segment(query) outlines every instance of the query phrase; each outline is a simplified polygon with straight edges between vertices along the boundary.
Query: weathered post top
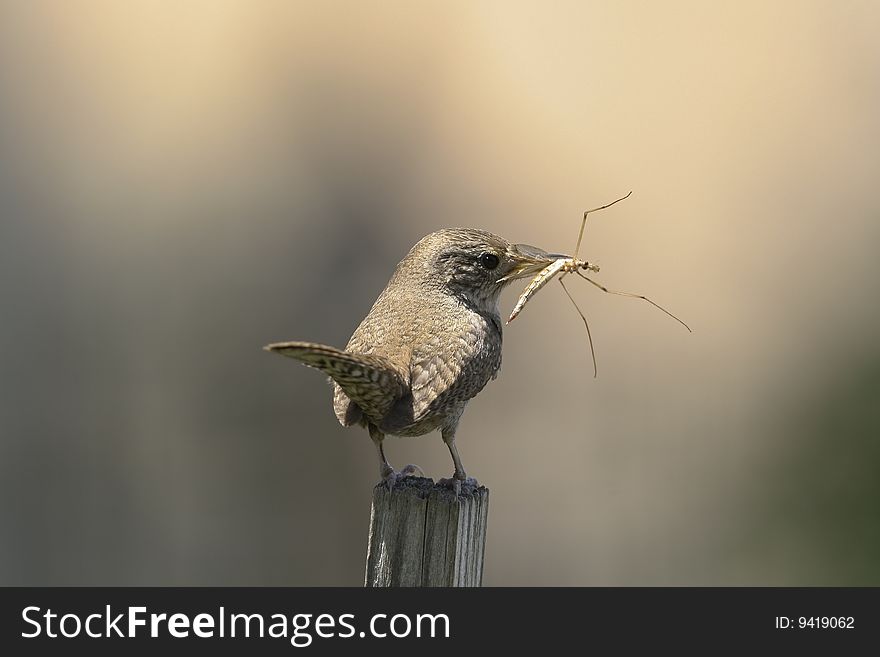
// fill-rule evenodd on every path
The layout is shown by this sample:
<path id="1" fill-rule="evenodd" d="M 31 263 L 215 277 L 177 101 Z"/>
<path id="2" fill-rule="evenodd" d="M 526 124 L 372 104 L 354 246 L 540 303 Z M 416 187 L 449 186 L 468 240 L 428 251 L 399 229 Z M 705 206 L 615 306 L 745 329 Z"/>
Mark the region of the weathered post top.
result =
<path id="1" fill-rule="evenodd" d="M 411 586 L 426 586 L 468 587 L 481 585 L 487 526 L 489 490 L 482 486 L 463 485 L 462 494 L 456 497 L 450 489 L 438 486 L 429 478 L 408 477 L 399 481 L 391 492 L 383 482 L 373 488 L 365 583 L 366 587 Z"/>

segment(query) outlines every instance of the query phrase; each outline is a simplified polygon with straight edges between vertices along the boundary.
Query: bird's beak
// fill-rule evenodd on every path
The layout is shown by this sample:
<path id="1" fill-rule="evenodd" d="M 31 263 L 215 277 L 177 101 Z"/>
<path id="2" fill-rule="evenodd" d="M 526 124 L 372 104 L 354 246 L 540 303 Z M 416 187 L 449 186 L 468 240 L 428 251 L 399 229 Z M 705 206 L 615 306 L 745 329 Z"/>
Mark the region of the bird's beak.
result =
<path id="1" fill-rule="evenodd" d="M 516 244 L 509 247 L 507 255 L 509 260 L 513 263 L 514 268 L 496 282 L 500 283 L 528 277 L 538 273 L 551 263 L 560 258 L 568 258 L 569 256 L 563 254 L 549 253 L 537 247 L 525 244 Z"/>

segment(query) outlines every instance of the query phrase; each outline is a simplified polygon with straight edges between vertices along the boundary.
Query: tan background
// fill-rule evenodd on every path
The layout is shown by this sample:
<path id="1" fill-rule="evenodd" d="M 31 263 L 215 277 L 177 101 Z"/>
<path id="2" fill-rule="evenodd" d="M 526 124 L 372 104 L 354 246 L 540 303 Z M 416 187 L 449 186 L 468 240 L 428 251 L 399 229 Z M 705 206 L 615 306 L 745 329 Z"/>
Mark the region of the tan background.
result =
<path id="1" fill-rule="evenodd" d="M 419 237 L 441 226 L 475 226 L 552 250 L 571 251 L 582 211 L 634 190 L 632 198 L 591 218 L 583 254 L 602 265 L 601 280 L 612 287 L 647 294 L 693 325 L 693 335 L 643 302 L 603 295 L 580 280 L 570 287 L 591 320 L 600 373 L 593 381 L 582 324 L 557 285 L 546 288 L 506 332 L 503 374 L 468 407 L 457 441 L 469 471 L 493 489 L 485 583 L 495 585 L 880 584 L 880 359 L 877 261 L 880 163 L 880 6 L 873 2 L 460 3 L 108 2 L 3 2 L 0 17 L 0 584 L 359 584 L 362 580 L 370 487 L 377 474 L 367 433 L 337 425 L 322 376 L 259 350 L 266 341 L 303 338 L 343 346 L 400 259 Z M 393 463 L 417 462 L 437 478 L 452 466 L 438 434 L 389 444 Z M 519 290 L 510 290 L 501 305 L 508 312 Z"/>

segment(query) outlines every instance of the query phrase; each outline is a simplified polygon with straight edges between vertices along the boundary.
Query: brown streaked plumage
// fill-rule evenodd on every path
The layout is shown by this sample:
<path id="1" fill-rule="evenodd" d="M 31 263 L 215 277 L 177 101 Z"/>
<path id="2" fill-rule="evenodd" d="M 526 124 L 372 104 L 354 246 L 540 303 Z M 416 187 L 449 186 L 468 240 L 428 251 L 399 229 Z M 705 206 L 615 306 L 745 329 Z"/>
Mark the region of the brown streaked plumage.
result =
<path id="1" fill-rule="evenodd" d="M 266 348 L 328 373 L 334 382 L 334 411 L 342 425 L 360 424 L 367 427 L 379 453 L 381 477 L 392 487 L 396 479 L 419 469 L 409 465 L 398 474 L 388 464 L 381 444 L 385 435 L 418 436 L 438 429 L 450 451 L 456 471 L 448 482 L 458 491 L 467 478 L 455 444 L 455 433 L 465 406 L 497 373 L 501 364 L 502 324 L 497 305 L 501 290 L 510 281 L 536 274 L 556 257 L 528 245 L 513 245 L 497 235 L 481 230 L 457 228 L 437 231 L 421 239 L 401 261 L 373 307 L 355 331 L 344 350 L 309 342 L 289 342 L 270 344 Z"/>

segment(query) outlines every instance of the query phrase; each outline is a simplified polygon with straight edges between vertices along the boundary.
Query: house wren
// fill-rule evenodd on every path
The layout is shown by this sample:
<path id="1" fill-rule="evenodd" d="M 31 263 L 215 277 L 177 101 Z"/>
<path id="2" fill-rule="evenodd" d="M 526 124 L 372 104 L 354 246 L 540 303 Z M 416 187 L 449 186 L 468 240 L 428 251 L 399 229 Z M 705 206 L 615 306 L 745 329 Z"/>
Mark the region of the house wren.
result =
<path id="1" fill-rule="evenodd" d="M 384 435 L 421 436 L 438 428 L 453 458 L 454 477 L 440 481 L 459 493 L 467 477 L 455 444 L 456 427 L 468 402 L 497 374 L 501 364 L 502 324 L 497 305 L 501 289 L 512 280 L 534 275 L 558 256 L 527 245 L 511 244 L 502 238 L 482 230 L 458 228 L 439 230 L 421 239 L 401 261 L 365 319 L 358 326 L 344 350 L 310 342 L 289 342 L 270 344 L 265 349 L 285 355 L 326 373 L 334 382 L 334 411 L 342 426 L 357 424 L 367 427 L 378 452 L 381 477 L 391 489 L 397 479 L 421 469 L 408 465 L 398 473 L 388 464 L 383 448 Z"/>

